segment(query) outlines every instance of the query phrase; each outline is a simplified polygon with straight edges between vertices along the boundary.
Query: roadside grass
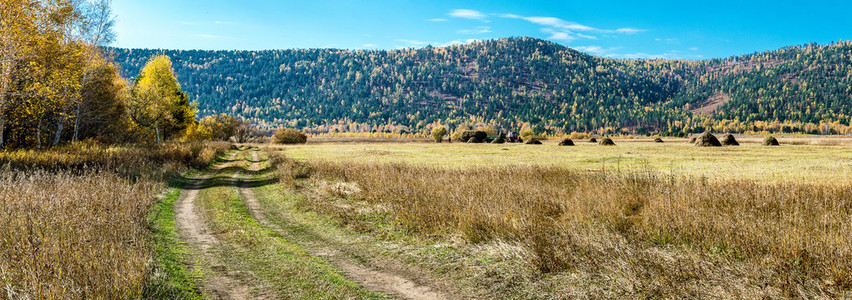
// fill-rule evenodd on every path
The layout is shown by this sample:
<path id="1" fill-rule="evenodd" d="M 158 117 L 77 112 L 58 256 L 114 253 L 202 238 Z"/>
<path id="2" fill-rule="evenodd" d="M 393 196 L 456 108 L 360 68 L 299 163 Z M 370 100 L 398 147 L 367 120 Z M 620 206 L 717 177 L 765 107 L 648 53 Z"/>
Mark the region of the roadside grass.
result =
<path id="1" fill-rule="evenodd" d="M 679 140 L 659 144 L 647 141 L 616 140 L 616 147 L 605 147 L 580 141 L 571 147 L 556 147 L 556 141 L 545 141 L 543 145 L 504 144 L 499 145 L 454 143 L 368 143 L 364 144 L 330 143 L 283 146 L 270 146 L 270 148 L 284 151 L 289 158 L 301 161 L 352 161 L 386 163 L 397 163 L 453 169 L 462 169 L 486 167 L 555 166 L 576 170 L 611 171 L 651 171 L 664 174 L 703 176 L 711 180 L 746 179 L 769 183 L 781 181 L 803 183 L 825 183 L 828 177 L 831 183 L 852 183 L 852 144 L 846 143 L 852 139 L 828 138 L 807 142 L 816 144 L 792 145 L 783 139 L 781 147 L 765 147 L 756 142 L 752 143 L 743 142 L 740 147 L 700 148 Z M 838 145 L 823 145 L 828 143 L 835 143 Z"/>
<path id="2" fill-rule="evenodd" d="M 182 241 L 179 235 L 175 218 L 175 202 L 180 196 L 181 188 L 170 188 L 165 195 L 154 207 L 150 216 L 150 226 L 154 236 L 155 251 L 154 256 L 154 265 L 151 278 L 143 293 L 143 298 L 150 299 L 204 299 L 202 292 L 196 284 L 192 272 L 187 268 L 186 264 L 192 252 Z M 175 183 L 179 187 L 185 185 L 185 179 Z"/>
<path id="3" fill-rule="evenodd" d="M 244 151 L 248 155 L 237 155 L 240 160 L 214 176 L 224 181 L 229 177 L 232 181 L 228 184 L 218 184 L 210 186 L 200 192 L 197 201 L 212 230 L 223 243 L 217 250 L 227 263 L 227 271 L 243 277 L 242 281 L 270 287 L 275 290 L 279 298 L 318 299 L 374 299 L 383 297 L 365 290 L 355 283 L 348 280 L 321 259 L 311 256 L 300 246 L 287 240 L 268 228 L 258 223 L 251 215 L 244 203 L 237 187 L 242 180 L 252 180 L 252 175 L 247 175 L 242 179 L 237 179 L 238 174 L 245 171 L 250 163 L 250 151 Z"/>

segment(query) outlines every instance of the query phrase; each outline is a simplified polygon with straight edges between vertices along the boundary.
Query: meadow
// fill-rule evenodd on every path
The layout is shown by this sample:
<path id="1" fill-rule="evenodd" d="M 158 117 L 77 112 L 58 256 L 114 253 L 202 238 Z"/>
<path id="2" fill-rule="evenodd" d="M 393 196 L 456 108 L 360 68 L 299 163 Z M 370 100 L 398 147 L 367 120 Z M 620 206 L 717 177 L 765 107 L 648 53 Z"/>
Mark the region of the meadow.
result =
<path id="1" fill-rule="evenodd" d="M 607 147 L 581 142 L 576 147 L 559 147 L 551 140 L 544 145 L 434 144 L 413 143 L 395 144 L 325 143 L 271 148 L 294 161 L 280 164 L 280 176 L 296 190 L 321 190 L 302 194 L 323 194 L 301 204 L 308 209 L 332 216 L 345 227 L 394 240 L 407 235 L 421 245 L 453 245 L 446 248 L 475 256 L 478 263 L 459 258 L 448 263 L 444 255 L 430 256 L 430 249 L 415 250 L 407 259 L 432 263 L 420 263 L 439 273 L 451 265 L 474 286 L 486 286 L 485 295 L 500 294 L 510 298 L 611 297 L 646 297 L 661 298 L 712 297 L 733 298 L 844 297 L 852 287 L 852 230 L 848 217 L 852 215 L 851 150 L 845 139 L 810 139 L 771 148 L 748 142 L 739 147 L 699 148 L 680 140 L 659 144 L 646 141 L 616 140 L 617 146 Z"/>
<path id="2" fill-rule="evenodd" d="M 835 183 L 852 183 L 852 138 L 780 138 L 782 147 L 765 147 L 760 144 L 760 137 L 749 138 L 740 138 L 742 145 L 735 147 L 705 148 L 695 147 L 685 139 L 666 139 L 664 143 L 655 143 L 646 139 L 616 139 L 616 147 L 605 147 L 577 139 L 574 147 L 556 147 L 557 140 L 546 140 L 543 145 L 505 144 L 500 145 L 482 144 L 448 143 L 437 144 L 433 143 L 311 143 L 294 146 L 272 146 L 284 150 L 288 157 L 298 160 L 314 160 L 391 163 L 402 163 L 414 165 L 456 169 L 491 166 L 557 166 L 576 170 L 611 171 L 650 171 L 662 174 L 693 175 L 706 177 L 711 180 L 722 179 L 749 179 L 764 182 Z"/>

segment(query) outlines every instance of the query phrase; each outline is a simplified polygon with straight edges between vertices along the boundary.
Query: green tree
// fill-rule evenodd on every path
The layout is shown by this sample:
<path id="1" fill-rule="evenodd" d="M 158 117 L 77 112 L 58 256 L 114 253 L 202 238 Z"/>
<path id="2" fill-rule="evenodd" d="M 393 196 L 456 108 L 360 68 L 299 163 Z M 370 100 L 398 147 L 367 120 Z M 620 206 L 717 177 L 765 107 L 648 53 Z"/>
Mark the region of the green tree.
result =
<path id="1" fill-rule="evenodd" d="M 437 142 L 435 143 L 441 143 L 442 140 L 445 134 L 446 135 L 447 134 L 447 130 L 445 126 L 438 126 L 431 131 L 431 134 L 432 138 Z"/>

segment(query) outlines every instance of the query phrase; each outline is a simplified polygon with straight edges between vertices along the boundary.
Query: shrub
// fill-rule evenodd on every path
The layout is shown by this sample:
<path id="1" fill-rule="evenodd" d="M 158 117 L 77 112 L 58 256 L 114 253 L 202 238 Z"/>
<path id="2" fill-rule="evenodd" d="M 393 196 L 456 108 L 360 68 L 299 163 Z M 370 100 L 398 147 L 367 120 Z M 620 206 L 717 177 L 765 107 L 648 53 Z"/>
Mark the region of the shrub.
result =
<path id="1" fill-rule="evenodd" d="M 558 145 L 561 146 L 573 146 L 575 145 L 573 141 L 574 140 L 572 140 L 568 138 L 565 138 L 561 140 Z"/>
<path id="2" fill-rule="evenodd" d="M 655 143 L 663 143 L 664 141 L 659 137 L 655 137 L 654 140 Z"/>
<path id="3" fill-rule="evenodd" d="M 596 138 L 590 138 L 589 141 L 589 143 L 596 143 L 598 142 Z"/>
<path id="4" fill-rule="evenodd" d="M 431 131 L 431 135 L 433 139 L 434 139 L 436 143 L 441 143 L 442 139 L 446 135 L 447 131 L 446 127 L 442 126 L 438 126 Z"/>
<path id="5" fill-rule="evenodd" d="M 307 142 L 307 136 L 299 131 L 295 129 L 289 128 L 282 128 L 273 133 L 273 142 L 279 144 L 303 144 Z"/>

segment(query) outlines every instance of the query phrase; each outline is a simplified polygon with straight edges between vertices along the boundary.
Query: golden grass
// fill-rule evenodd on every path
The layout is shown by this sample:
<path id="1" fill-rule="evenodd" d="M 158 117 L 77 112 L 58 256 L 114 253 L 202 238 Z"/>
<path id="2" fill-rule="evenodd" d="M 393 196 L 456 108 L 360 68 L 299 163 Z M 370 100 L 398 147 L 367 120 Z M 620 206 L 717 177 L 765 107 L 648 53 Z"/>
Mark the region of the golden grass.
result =
<path id="1" fill-rule="evenodd" d="M 78 144 L 57 149 L 42 151 L 16 151 L 0 152 L 0 163 L 5 166 L 0 169 L 0 284 L 4 297 L 19 298 L 139 298 L 150 277 L 152 258 L 152 238 L 147 219 L 151 207 L 169 175 L 186 170 L 187 165 L 208 162 L 229 148 L 229 144 L 170 144 L 154 148 L 118 147 Z"/>
<path id="2" fill-rule="evenodd" d="M 579 146 L 568 149 L 553 146 L 431 145 L 328 145 L 287 147 L 286 154 L 302 155 L 303 162 L 281 163 L 283 182 L 292 184 L 294 175 L 357 183 L 355 197 L 371 204 L 372 209 L 337 207 L 330 209 L 358 228 L 371 228 L 369 213 L 387 214 L 415 235 L 448 239 L 459 237 L 472 244 L 506 241 L 523 244 L 530 264 L 544 274 L 568 274 L 567 279 L 585 274 L 593 280 L 583 283 L 586 292 L 615 276 L 633 285 L 614 295 L 669 297 L 721 296 L 734 298 L 819 296 L 836 298 L 852 289 L 852 186 L 843 175 L 822 168 L 817 174 L 838 176 L 798 183 L 786 176 L 770 180 L 742 179 L 763 174 L 747 169 L 711 180 L 700 176 L 700 168 L 726 161 L 778 169 L 788 168 L 774 159 L 806 160 L 814 165 L 830 166 L 830 156 L 848 156 L 844 147 L 831 148 L 783 146 L 778 154 L 752 145 L 715 151 L 668 144 L 664 147 L 639 142 L 622 148 L 615 147 Z M 664 155 L 687 166 L 685 172 L 658 172 L 644 164 L 625 163 L 619 173 L 609 164 L 605 172 L 598 168 L 567 167 L 562 163 L 551 163 L 591 156 L 592 151 L 602 156 L 635 151 L 645 158 L 662 160 Z M 483 168 L 482 161 L 507 159 L 507 154 L 496 158 L 483 154 L 509 147 L 513 156 L 528 157 L 532 160 Z M 699 155 L 711 161 L 689 163 L 681 157 L 687 155 Z M 452 155 L 480 158 L 474 163 Z M 331 155 L 329 160 L 315 160 L 315 156 Z M 729 153 L 735 158 L 724 158 L 720 153 Z M 370 155 L 365 151 L 385 151 Z M 808 161 L 806 153 L 817 158 Z"/>
<path id="3" fill-rule="evenodd" d="M 557 141 L 545 141 L 543 145 L 504 144 L 500 145 L 451 143 L 347 144 L 324 143 L 293 146 L 274 147 L 284 151 L 288 157 L 298 160 L 354 161 L 400 163 L 456 169 L 497 166 L 555 166 L 577 170 L 642 171 L 650 170 L 658 173 L 703 176 L 712 180 L 731 179 L 749 179 L 764 182 L 775 182 L 822 183 L 828 178 L 834 183 L 852 183 L 852 143 L 852 139 L 805 139 L 779 138 L 783 146 L 777 147 L 765 147 L 758 144 L 763 139 L 743 137 L 737 137 L 744 145 L 737 147 L 705 148 L 695 147 L 681 139 L 666 139 L 666 143 L 655 143 L 651 140 L 616 140 L 616 147 L 604 147 L 577 139 L 575 147 L 556 147 Z M 800 145 L 791 145 L 792 142 L 808 143 Z"/>

